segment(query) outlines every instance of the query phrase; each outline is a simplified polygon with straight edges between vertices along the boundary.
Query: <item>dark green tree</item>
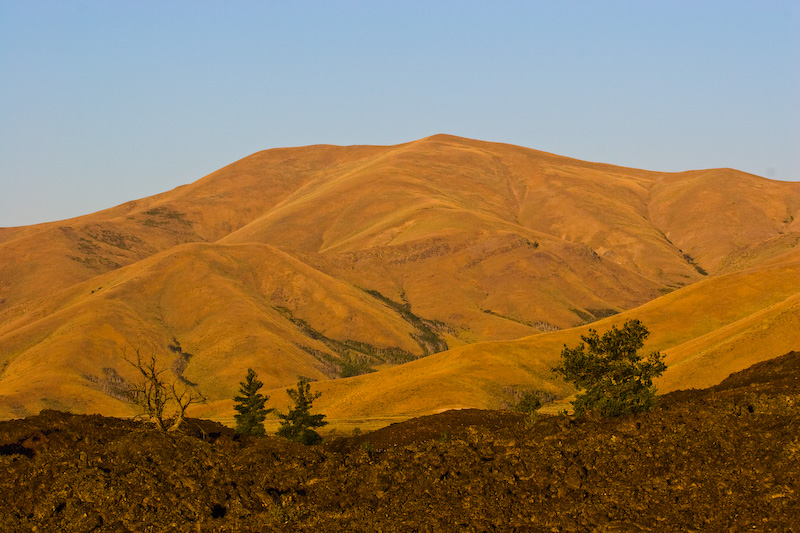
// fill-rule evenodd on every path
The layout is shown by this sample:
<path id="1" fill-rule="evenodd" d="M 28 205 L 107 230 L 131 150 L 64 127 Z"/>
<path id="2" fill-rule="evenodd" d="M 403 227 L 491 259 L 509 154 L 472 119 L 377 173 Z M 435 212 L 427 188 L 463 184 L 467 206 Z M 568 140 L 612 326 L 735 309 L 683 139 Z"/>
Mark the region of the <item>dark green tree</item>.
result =
<path id="1" fill-rule="evenodd" d="M 307 381 L 299 380 L 296 389 L 287 389 L 287 393 L 295 406 L 286 414 L 278 413 L 278 417 L 282 420 L 276 435 L 307 445 L 312 445 L 321 442 L 322 438 L 313 428 L 321 427 L 329 423 L 324 420 L 325 414 L 310 414 L 313 401 L 321 396 L 320 392 L 310 393 L 310 385 Z"/>
<path id="2" fill-rule="evenodd" d="M 270 397 L 265 396 L 258 392 L 263 385 L 263 383 L 257 379 L 257 374 L 253 369 L 249 368 L 244 382 L 240 383 L 239 395 L 233 397 L 236 404 L 234 407 L 238 414 L 234 415 L 236 422 L 235 432 L 242 434 L 254 436 L 263 436 L 266 434 L 263 422 L 268 414 L 275 409 L 264 409 L 265 401 Z"/>
<path id="3" fill-rule="evenodd" d="M 649 410 L 654 407 L 656 400 L 653 380 L 664 372 L 667 367 L 663 361 L 664 355 L 658 352 L 652 352 L 645 357 L 638 353 L 649 333 L 647 329 L 638 319 L 627 320 L 620 330 L 615 326 L 601 337 L 591 328 L 588 335 L 581 337 L 583 342 L 574 348 L 569 348 L 565 345 L 561 355 L 563 362 L 553 370 L 584 392 L 578 394 L 572 403 L 577 417 L 592 411 L 604 417 Z"/>

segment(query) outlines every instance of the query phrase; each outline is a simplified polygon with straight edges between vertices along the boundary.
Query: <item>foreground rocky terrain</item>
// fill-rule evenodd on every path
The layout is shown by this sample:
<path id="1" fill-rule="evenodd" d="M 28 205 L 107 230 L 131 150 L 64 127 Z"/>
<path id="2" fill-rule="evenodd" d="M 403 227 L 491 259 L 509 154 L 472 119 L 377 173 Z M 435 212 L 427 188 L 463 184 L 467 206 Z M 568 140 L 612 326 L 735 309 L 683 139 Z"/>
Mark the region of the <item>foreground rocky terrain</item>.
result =
<path id="1" fill-rule="evenodd" d="M 21 531 L 531 531 L 800 531 L 800 353 L 794 352 L 739 372 L 711 389 L 674 392 L 664 397 L 652 413 L 609 420 L 575 420 L 562 416 L 528 419 L 515 412 L 464 410 L 415 419 L 363 435 L 331 439 L 316 447 L 303 447 L 279 438 L 239 438 L 229 429 L 208 421 L 191 420 L 184 434 L 165 435 L 128 420 L 45 411 L 34 417 L 0 423 L 0 531 Z"/>

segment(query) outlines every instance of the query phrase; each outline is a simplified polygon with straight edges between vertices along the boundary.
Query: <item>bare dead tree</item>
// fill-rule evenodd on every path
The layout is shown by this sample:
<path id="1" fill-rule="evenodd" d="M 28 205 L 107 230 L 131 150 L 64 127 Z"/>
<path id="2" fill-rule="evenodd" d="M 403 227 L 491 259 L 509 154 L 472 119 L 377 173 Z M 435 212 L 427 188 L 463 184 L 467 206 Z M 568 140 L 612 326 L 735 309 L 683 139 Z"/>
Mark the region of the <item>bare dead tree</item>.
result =
<path id="1" fill-rule="evenodd" d="M 142 412 L 137 418 L 144 419 L 153 424 L 162 431 L 169 432 L 178 430 L 185 417 L 186 409 L 192 404 L 204 401 L 203 397 L 190 386 L 182 383 L 179 387 L 175 382 L 170 383 L 162 376 L 168 370 L 158 366 L 155 354 L 146 357 L 142 355 L 140 347 L 133 347 L 135 358 L 127 353 L 127 349 L 123 354 L 123 359 L 137 369 L 141 376 L 139 382 L 131 385 L 130 390 L 131 400 L 141 408 Z"/>

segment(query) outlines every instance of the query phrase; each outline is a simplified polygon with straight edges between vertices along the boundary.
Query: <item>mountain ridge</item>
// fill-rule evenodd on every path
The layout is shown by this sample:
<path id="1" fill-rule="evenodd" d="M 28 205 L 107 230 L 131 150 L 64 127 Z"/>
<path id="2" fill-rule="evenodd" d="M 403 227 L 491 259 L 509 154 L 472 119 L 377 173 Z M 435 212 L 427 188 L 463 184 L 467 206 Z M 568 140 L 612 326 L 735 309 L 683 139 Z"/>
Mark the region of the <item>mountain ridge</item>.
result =
<path id="1" fill-rule="evenodd" d="M 72 397 L 92 397 L 75 405 L 123 415 L 132 409 L 115 398 L 98 396 L 97 380 L 105 367 L 130 380 L 119 356 L 136 342 L 159 354 L 174 336 L 195 356 L 185 369 L 191 380 L 208 389 L 213 405 L 225 406 L 247 365 L 256 368 L 275 392 L 301 376 L 339 387 L 347 380 L 326 381 L 344 372 L 379 370 L 358 380 L 368 381 L 400 363 L 443 349 L 488 342 L 503 342 L 574 327 L 634 309 L 700 281 L 751 270 L 770 284 L 775 265 L 800 259 L 800 184 L 772 181 L 724 168 L 670 174 L 581 161 L 511 145 L 437 135 L 397 146 L 316 146 L 260 151 L 189 184 L 80 218 L 0 231 L 0 415 L 32 412 L 56 400 L 68 408 Z M 477 387 L 483 401 L 491 403 L 501 396 L 497 389 Z M 60 378 L 68 390 L 49 397 L 48 387 Z M 508 386 L 514 364 L 498 379 L 499 389 Z M 35 388 L 25 384 L 37 371 L 42 373 Z M 731 300 L 732 306 L 748 308 L 747 302 Z M 550 384 L 551 389 L 565 395 L 569 390 Z"/>

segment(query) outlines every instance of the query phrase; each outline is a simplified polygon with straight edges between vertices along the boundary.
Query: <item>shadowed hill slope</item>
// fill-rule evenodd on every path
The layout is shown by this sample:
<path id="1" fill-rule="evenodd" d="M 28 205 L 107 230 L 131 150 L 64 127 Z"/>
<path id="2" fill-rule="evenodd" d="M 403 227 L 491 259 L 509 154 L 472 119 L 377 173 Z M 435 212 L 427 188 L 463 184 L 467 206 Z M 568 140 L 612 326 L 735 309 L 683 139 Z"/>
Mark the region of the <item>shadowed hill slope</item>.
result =
<path id="1" fill-rule="evenodd" d="M 410 395 L 388 411 L 417 413 L 429 398 L 420 392 L 430 364 L 455 386 L 463 382 L 469 400 L 433 400 L 433 405 L 494 405 L 505 387 L 534 382 L 553 392 L 569 392 L 543 374 L 553 353 L 520 365 L 503 355 L 513 343 L 464 346 L 485 341 L 506 341 L 545 332 L 557 332 L 540 338 L 577 338 L 575 332 L 558 332 L 650 303 L 667 300 L 707 277 L 751 269 L 754 283 L 773 283 L 770 268 L 796 261 L 800 242 L 800 184 L 771 181 L 728 169 L 670 173 L 658 173 L 580 161 L 519 147 L 439 135 L 398 146 L 317 146 L 261 151 L 178 189 L 71 220 L 21 228 L 0 228 L 0 416 L 25 415 L 45 406 L 120 414 L 131 412 L 116 388 L 131 372 L 119 357 L 134 346 L 164 355 L 164 364 L 178 369 L 175 377 L 196 383 L 212 402 L 204 410 L 221 415 L 230 410 L 220 401 L 231 396 L 248 365 L 257 369 L 269 388 L 290 386 L 298 376 L 320 380 L 380 370 L 352 381 L 330 381 L 331 391 L 366 383 L 368 387 Z M 723 345 L 746 340 L 725 320 L 704 327 L 664 319 L 684 340 L 685 352 L 674 343 L 675 380 L 694 379 L 692 357 L 707 367 Z M 736 320 L 768 320 L 772 311 L 727 286 Z M 483 348 L 500 351 L 486 356 L 483 374 L 458 371 Z M 175 337 L 193 357 L 176 363 L 164 347 Z M 391 369 L 395 365 L 450 348 L 446 354 Z M 711 278 L 695 286 L 715 288 Z"/>

